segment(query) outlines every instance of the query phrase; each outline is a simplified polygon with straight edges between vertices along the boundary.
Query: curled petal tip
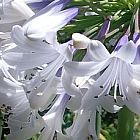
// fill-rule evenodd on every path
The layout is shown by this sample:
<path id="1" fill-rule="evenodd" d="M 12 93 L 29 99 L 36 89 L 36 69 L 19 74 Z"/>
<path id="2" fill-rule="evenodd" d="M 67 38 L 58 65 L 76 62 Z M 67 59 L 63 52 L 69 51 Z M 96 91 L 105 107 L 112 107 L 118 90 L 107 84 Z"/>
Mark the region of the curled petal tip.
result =
<path id="1" fill-rule="evenodd" d="M 90 39 L 83 35 L 79 33 L 74 33 L 72 36 L 73 44 L 74 48 L 80 49 L 84 49 L 88 47 L 90 40 Z"/>

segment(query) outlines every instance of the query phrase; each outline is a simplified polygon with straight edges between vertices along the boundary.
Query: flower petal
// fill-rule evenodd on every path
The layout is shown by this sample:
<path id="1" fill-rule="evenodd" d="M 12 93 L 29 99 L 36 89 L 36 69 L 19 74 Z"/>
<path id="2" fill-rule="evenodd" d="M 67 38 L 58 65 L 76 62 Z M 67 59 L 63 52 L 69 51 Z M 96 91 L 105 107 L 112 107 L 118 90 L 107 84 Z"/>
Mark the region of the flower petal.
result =
<path id="1" fill-rule="evenodd" d="M 103 61 L 110 58 L 110 54 L 103 44 L 99 41 L 97 40 L 92 40 L 90 43 L 89 47 L 87 48 L 87 52 L 84 59 L 86 62 L 86 59 L 91 61 L 98 62 Z"/>
<path id="2" fill-rule="evenodd" d="M 114 50 L 114 51 L 118 51 L 121 47 L 127 43 L 128 43 L 129 39 L 128 40 L 128 35 L 124 35 L 124 37 L 123 35 L 117 44 Z"/>
<path id="3" fill-rule="evenodd" d="M 16 26 L 13 26 L 11 34 L 11 36 L 13 40 L 18 46 L 19 48 L 20 46 L 23 50 L 27 50 L 33 52 L 37 51 L 40 52 L 49 51 L 49 50 L 53 52 L 54 52 L 54 48 L 53 50 L 52 47 L 48 44 L 42 41 L 37 41 L 33 40 L 33 41 L 26 37 L 25 35 L 22 27 L 18 25 L 14 25 Z"/>
<path id="4" fill-rule="evenodd" d="M 35 127 L 31 127 L 27 122 L 27 126 L 25 122 L 25 126 L 26 127 L 22 126 L 24 123 L 22 122 L 18 122 L 20 121 L 13 120 L 10 122 L 9 123 L 10 127 L 11 125 L 11 134 L 8 135 L 8 139 L 11 140 L 23 140 L 31 138 L 31 137 L 39 132 L 44 126 L 45 125 L 43 120 L 42 118 L 38 118 L 40 119 L 36 120 L 35 125 Z"/>
<path id="5" fill-rule="evenodd" d="M 30 53 L 14 52 L 6 52 L 8 53 L 4 53 L 2 57 L 3 60 L 10 66 L 19 70 L 23 70 L 30 69 L 35 67 L 40 66 L 46 63 L 50 63 L 51 62 L 57 58 L 57 55 L 45 53 Z"/>
<path id="6" fill-rule="evenodd" d="M 105 110 L 109 112 L 114 113 L 118 112 L 122 107 L 120 107 L 117 105 L 116 104 L 114 100 L 114 97 L 112 96 L 104 96 L 100 98 L 99 101 L 102 106 Z"/>
<path id="7" fill-rule="evenodd" d="M 124 101 L 127 107 L 133 112 L 139 115 L 140 115 L 140 100 L 139 96 L 140 88 L 140 81 L 136 80 L 137 79 L 132 79 L 130 82 L 129 86 L 128 87 L 127 100 Z"/>
<path id="8" fill-rule="evenodd" d="M 68 62 L 64 63 L 64 67 L 66 71 L 70 74 L 74 76 L 80 76 L 78 77 L 85 76 L 89 76 L 94 75 L 101 71 L 106 67 L 107 67 L 110 62 L 110 60 L 106 60 L 101 62 L 100 63 L 91 61 L 89 62 L 73 62 L 75 61 L 71 62 Z"/>
<path id="9" fill-rule="evenodd" d="M 61 11 L 57 13 L 50 16 L 47 15 L 49 14 L 45 14 L 45 13 L 39 16 L 38 16 L 32 20 L 28 23 L 23 26 L 24 31 L 25 31 L 26 36 L 32 39 L 41 39 L 45 38 L 46 33 L 49 32 L 53 31 L 57 31 L 65 25 L 74 17 L 77 15 L 78 9 L 76 8 L 69 8 L 69 9 Z M 45 19 L 47 20 L 44 20 Z"/>
<path id="10" fill-rule="evenodd" d="M 73 139 L 74 140 L 85 140 L 89 134 L 88 129 L 88 120 L 90 117 L 90 111 L 88 110 L 84 110 L 83 109 L 79 110 L 79 111 L 76 118 L 75 119 L 71 128 L 71 130 L 68 135 L 70 135 Z"/>
<path id="11" fill-rule="evenodd" d="M 12 7 L 16 10 L 17 10 L 17 13 L 18 11 L 21 15 L 22 16 L 26 19 L 28 19 L 34 15 L 34 13 L 23 1 L 15 0 L 11 2 Z"/>
<path id="12" fill-rule="evenodd" d="M 137 48 L 136 48 L 134 43 L 132 42 L 134 41 L 129 41 L 128 43 L 120 48 L 115 56 L 116 57 L 117 57 L 123 60 L 124 61 L 126 61 L 128 63 L 132 63 L 134 61 L 136 54 Z"/>
<path id="13" fill-rule="evenodd" d="M 43 10 L 41 10 L 34 15 L 30 20 L 29 18 L 29 21 L 32 20 L 37 17 L 45 13 L 46 14 L 51 15 L 55 13 L 56 12 L 58 12 L 63 9 L 63 7 L 71 0 L 56 0 L 52 1 L 49 5 L 46 5 L 50 2 L 47 0 L 43 0 L 39 1 L 30 1 L 30 6 L 39 9 L 37 8 L 41 9 Z M 27 2 L 25 3 L 29 3 L 29 2 Z"/>

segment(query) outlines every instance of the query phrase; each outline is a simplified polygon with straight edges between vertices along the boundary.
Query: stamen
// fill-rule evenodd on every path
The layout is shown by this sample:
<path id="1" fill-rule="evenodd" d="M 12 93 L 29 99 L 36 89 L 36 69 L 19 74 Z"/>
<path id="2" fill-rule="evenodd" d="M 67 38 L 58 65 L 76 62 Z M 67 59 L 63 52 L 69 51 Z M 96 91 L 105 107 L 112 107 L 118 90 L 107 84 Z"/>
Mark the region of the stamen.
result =
<path id="1" fill-rule="evenodd" d="M 117 94 L 117 89 L 118 85 L 116 80 L 114 88 L 114 101 L 117 102 L 117 96 L 116 98 Z"/>
<path id="2" fill-rule="evenodd" d="M 99 98 L 99 96 L 94 96 L 94 98 Z"/>
<path id="3" fill-rule="evenodd" d="M 29 80 L 32 80 L 32 77 L 29 77 Z"/>
<path id="4" fill-rule="evenodd" d="M 103 88 L 103 86 L 100 86 L 100 88 Z"/>
<path id="5" fill-rule="evenodd" d="M 31 73 L 31 76 L 35 76 L 35 74 Z"/>
<path id="6" fill-rule="evenodd" d="M 42 82 L 46 82 L 46 80 L 44 79 L 42 79 Z"/>
<path id="7" fill-rule="evenodd" d="M 32 91 L 26 91 L 26 93 L 30 93 Z"/>
<path id="8" fill-rule="evenodd" d="M 36 90 L 38 88 L 36 87 L 33 89 Z"/>
<path id="9" fill-rule="evenodd" d="M 25 75 L 24 79 L 27 79 L 27 75 Z"/>
<path id="10" fill-rule="evenodd" d="M 50 43 L 45 40 L 42 41 L 50 45 Z"/>
<path id="11" fill-rule="evenodd" d="M 125 97 L 121 94 L 120 95 L 121 97 Z"/>

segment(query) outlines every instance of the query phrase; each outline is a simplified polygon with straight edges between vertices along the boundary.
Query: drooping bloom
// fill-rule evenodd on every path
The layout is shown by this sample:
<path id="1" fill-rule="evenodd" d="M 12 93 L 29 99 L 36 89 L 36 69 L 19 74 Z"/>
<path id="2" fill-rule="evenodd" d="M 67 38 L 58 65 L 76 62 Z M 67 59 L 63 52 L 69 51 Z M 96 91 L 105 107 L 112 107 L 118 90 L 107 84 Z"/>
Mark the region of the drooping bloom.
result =
<path id="1" fill-rule="evenodd" d="M 86 108 L 91 109 L 92 107 L 92 102 L 96 99 L 98 100 L 104 96 L 108 96 L 110 93 L 111 88 L 114 87 L 114 91 L 113 95 L 114 99 L 115 102 L 119 102 L 118 97 L 119 96 L 120 96 L 126 105 L 134 112 L 138 114 L 140 113 L 140 111 L 138 107 L 139 101 L 138 95 L 139 89 L 139 87 L 135 88 L 132 86 L 135 78 L 138 82 L 139 80 L 139 65 L 135 65 L 131 64 L 134 60 L 136 55 L 137 48 L 136 48 L 134 43 L 131 41 L 125 44 L 122 43 L 122 46 L 118 49 L 115 50 L 110 54 L 105 47 L 100 41 L 94 40 L 89 40 L 85 43 L 87 43 L 87 53 L 85 57 L 88 58 L 88 61 L 82 62 L 69 62 L 65 63 L 64 68 L 65 66 L 66 71 L 74 76 L 91 76 L 96 74 L 100 72 L 102 73 L 101 75 L 91 87 L 87 92 L 83 98 L 82 103 L 83 101 L 83 108 Z M 134 99 L 137 98 L 137 101 Z M 82 35 L 78 35 L 79 37 Z M 131 89 L 133 89 L 133 93 L 132 91 Z M 119 93 L 117 92 L 119 89 Z M 81 42 L 83 41 L 82 39 Z"/>
<path id="2" fill-rule="evenodd" d="M 47 100 L 45 100 L 46 96 L 50 97 L 52 100 L 56 94 L 56 87 L 59 80 L 55 76 L 57 72 L 64 62 L 72 58 L 72 54 L 69 48 L 69 42 L 62 44 L 58 44 L 57 39 L 56 32 L 74 17 L 77 13 L 78 9 L 76 8 L 72 8 L 65 10 L 61 11 L 61 10 L 67 2 L 61 1 L 56 0 L 40 11 L 21 27 L 18 25 L 14 26 L 12 30 L 11 36 L 13 40 L 16 44 L 13 48 L 3 52 L 2 56 L 2 60 L 7 64 L 9 68 L 15 69 L 19 73 L 29 70 L 37 68 L 37 67 L 42 67 L 42 68 L 42 70 L 37 72 L 36 75 L 28 79 L 28 85 L 26 82 L 26 92 L 29 93 L 29 101 L 32 105 L 31 104 L 32 108 L 37 109 L 47 104 Z M 44 63 L 47 66 L 43 67 Z M 40 101 L 43 104 L 39 104 Z M 49 102 L 49 97 L 48 100 Z"/>
<path id="3" fill-rule="evenodd" d="M 91 139 L 89 138 L 94 139 L 96 140 L 97 138 L 95 127 L 96 115 L 96 111 L 99 111 L 100 113 L 99 107 L 100 105 L 106 110 L 109 112 L 114 113 L 120 110 L 121 108 L 121 106 L 120 108 L 116 102 L 115 104 L 113 97 L 111 96 L 103 96 L 98 100 L 95 98 L 93 98 L 92 103 L 89 104 L 90 108 L 85 107 L 85 101 L 84 99 L 89 89 L 93 86 L 95 82 L 93 78 L 88 76 L 82 77 L 76 77 L 70 74 L 65 71 L 62 79 L 65 90 L 71 97 L 69 104 L 68 102 L 68 107 L 74 111 L 75 111 L 75 115 L 74 120 L 72 125 L 67 131 L 67 138 L 66 136 L 65 140 L 77 140 L 81 139 L 82 140 Z"/>

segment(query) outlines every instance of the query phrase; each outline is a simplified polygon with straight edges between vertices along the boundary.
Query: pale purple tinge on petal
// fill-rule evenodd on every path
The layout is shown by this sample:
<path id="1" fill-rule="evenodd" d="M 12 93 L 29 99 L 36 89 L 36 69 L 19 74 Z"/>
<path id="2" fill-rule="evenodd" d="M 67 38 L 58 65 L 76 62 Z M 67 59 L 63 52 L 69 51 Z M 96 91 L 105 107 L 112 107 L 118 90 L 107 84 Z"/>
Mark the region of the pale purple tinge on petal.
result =
<path id="1" fill-rule="evenodd" d="M 133 40 L 135 44 L 136 48 L 137 46 L 137 51 L 136 56 L 133 62 L 133 64 L 140 64 L 140 33 L 137 33 L 137 32 L 133 34 Z"/>
<path id="2" fill-rule="evenodd" d="M 64 0 L 56 0 L 52 2 L 47 6 L 43 8 L 43 9 L 38 12 L 27 21 L 24 26 L 28 26 L 28 22 L 29 22 L 36 18 L 37 17 L 38 17 L 44 14 L 48 16 L 52 15 L 56 13 L 60 12 L 60 11 L 63 7 L 65 2 L 69 1 L 67 0 L 64 2 Z"/>
<path id="3" fill-rule="evenodd" d="M 41 15 L 37 16 L 34 18 L 28 21 L 23 27 L 24 31 L 26 36 L 32 39 L 42 39 L 46 37 L 44 36 L 48 33 L 46 32 L 57 31 L 64 26 L 73 18 L 77 15 L 78 11 L 78 9 L 76 8 L 70 8 L 65 10 L 64 10 L 57 13 L 55 13 L 49 16 L 48 15 L 47 13 L 42 13 Z"/>
<path id="4" fill-rule="evenodd" d="M 49 3 L 49 1 L 47 0 L 41 0 L 43 1 L 33 2 L 27 3 L 27 4 L 31 9 L 36 10 L 40 10 L 47 6 Z"/>
<path id="5" fill-rule="evenodd" d="M 108 32 L 110 27 L 111 16 L 110 18 L 109 16 L 104 22 L 99 32 L 96 37 L 97 40 L 102 40 Z"/>
<path id="6" fill-rule="evenodd" d="M 138 47 L 137 45 L 137 50 L 135 58 L 133 62 L 133 64 L 140 64 L 140 44 Z"/>
<path id="7" fill-rule="evenodd" d="M 124 35 L 124 37 L 123 35 L 117 44 L 114 50 L 114 51 L 118 51 L 121 47 L 128 43 L 129 39 L 128 40 L 128 35 Z"/>
<path id="8" fill-rule="evenodd" d="M 57 72 L 56 75 L 57 77 L 61 77 L 62 73 L 62 67 L 60 67 Z"/>
<path id="9" fill-rule="evenodd" d="M 56 1 L 50 0 L 52 1 L 48 0 L 43 0 L 36 2 L 31 2 L 27 4 L 32 8 L 36 10 L 40 10 L 46 7 L 47 5 L 48 9 L 47 11 L 51 10 L 52 7 L 58 5 L 62 5 L 60 9 L 60 10 L 66 6 L 66 4 L 71 0 L 54 0 Z"/>
<path id="10" fill-rule="evenodd" d="M 139 42 L 140 42 L 140 33 L 139 32 L 135 32 L 133 35 L 133 41 L 136 45 L 138 41 Z M 140 44 L 140 43 L 139 43 L 139 44 Z"/>

